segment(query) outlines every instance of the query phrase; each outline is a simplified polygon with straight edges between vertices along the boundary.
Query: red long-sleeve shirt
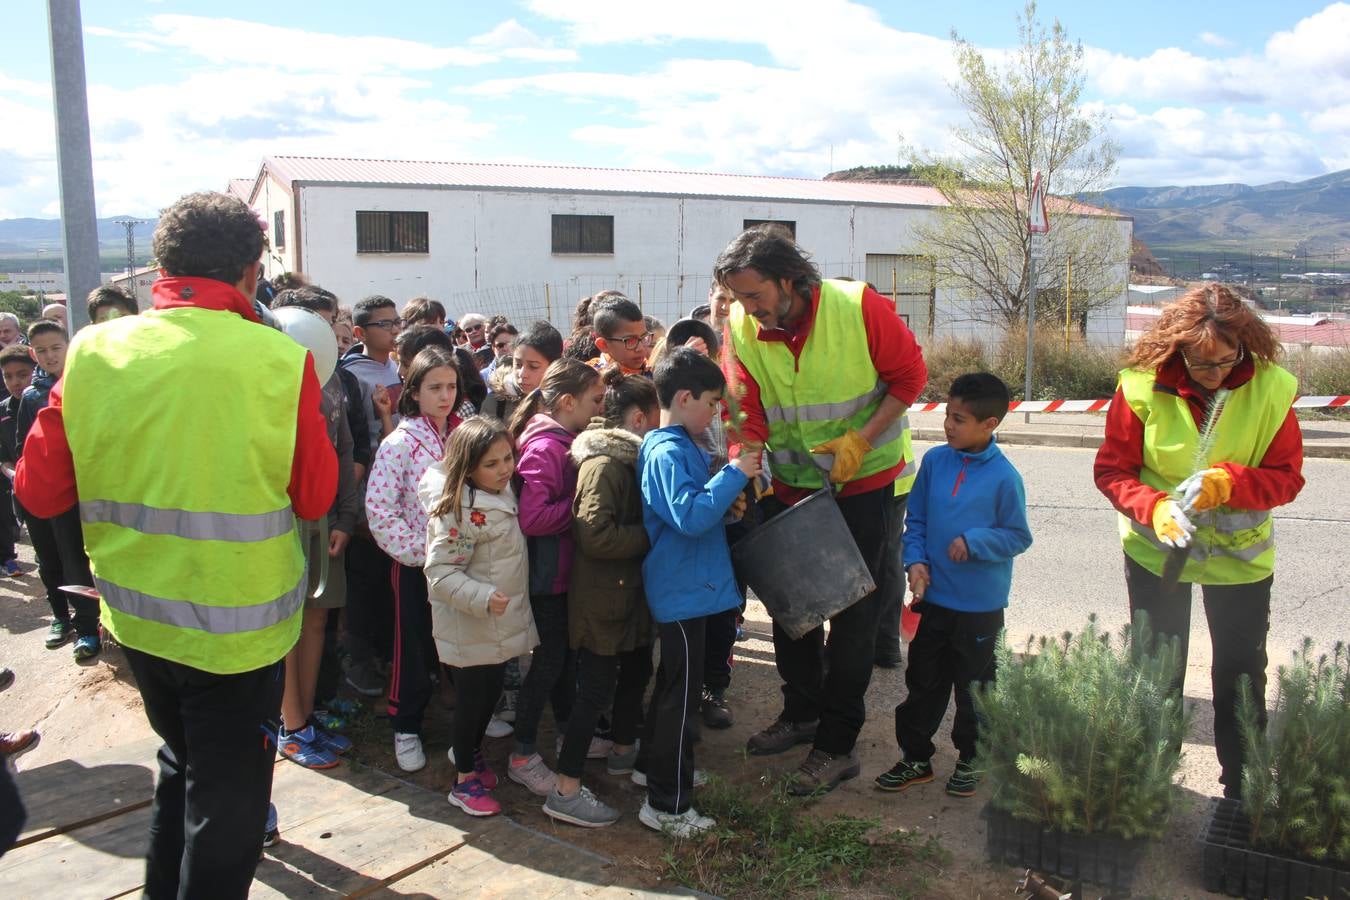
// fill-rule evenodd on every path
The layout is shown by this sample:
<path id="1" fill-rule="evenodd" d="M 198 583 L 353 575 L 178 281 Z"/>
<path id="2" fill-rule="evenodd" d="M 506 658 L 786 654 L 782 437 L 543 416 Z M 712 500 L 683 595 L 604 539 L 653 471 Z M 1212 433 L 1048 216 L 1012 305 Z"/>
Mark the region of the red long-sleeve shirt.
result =
<path id="1" fill-rule="evenodd" d="M 920 346 L 912 333 L 896 312 L 890 300 L 869 288 L 864 288 L 861 309 L 870 357 L 880 380 L 888 386 L 888 393 L 909 406 L 917 399 L 927 380 L 927 371 Z M 767 442 L 769 432 L 759 386 L 741 361 L 737 358 L 734 363 L 744 393 L 740 402 L 744 418 L 739 428 L 739 438 L 733 438 L 733 459 L 737 454 L 741 441 Z M 762 341 L 779 341 L 787 344 L 795 359 L 799 359 L 810 334 L 820 302 L 820 290 L 818 286 L 814 291 L 808 313 L 790 328 L 760 329 L 756 337 Z M 894 482 L 908 459 L 898 465 L 846 484 L 840 492 L 841 497 L 873 490 Z M 773 482 L 775 495 L 790 505 L 804 498 L 810 491 L 783 484 L 775 478 Z"/>
<path id="2" fill-rule="evenodd" d="M 39 518 L 51 518 L 69 509 L 79 501 L 72 457 L 65 432 L 61 399 L 63 383 L 58 381 L 51 392 L 48 406 L 40 411 L 25 443 L 17 468 L 14 489 L 24 507 Z M 337 460 L 319 404 L 321 393 L 312 357 L 307 353 L 297 408 L 297 432 L 288 493 L 298 517 L 317 520 L 332 506 L 337 486 Z M 234 312 L 255 323 L 259 320 L 250 303 L 234 287 L 206 279 L 162 278 L 153 286 L 156 309 L 190 306 Z M 192 288 L 186 300 L 179 292 L 188 287 Z"/>
<path id="3" fill-rule="evenodd" d="M 1143 458 L 1144 424 L 1118 389 L 1108 410 L 1103 443 L 1097 454 L 1094 466 L 1094 479 L 1099 489 L 1119 512 L 1143 524 L 1151 524 L 1154 506 L 1168 495 L 1143 483 L 1139 478 Z M 1235 509 L 1268 510 L 1293 501 L 1303 487 L 1304 479 L 1301 473 L 1303 453 L 1301 432 L 1294 412 L 1291 407 L 1258 467 L 1250 467 L 1230 462 L 1219 463 L 1216 467 L 1225 469 L 1232 478 L 1233 490 L 1227 505 Z M 1157 384 L 1174 389 L 1186 402 L 1199 429 L 1203 426 L 1209 399 L 1191 384 L 1182 359 L 1178 354 L 1162 365 L 1156 375 Z M 1223 386 L 1234 390 L 1250 381 L 1254 373 L 1254 363 L 1248 358 L 1230 372 Z"/>

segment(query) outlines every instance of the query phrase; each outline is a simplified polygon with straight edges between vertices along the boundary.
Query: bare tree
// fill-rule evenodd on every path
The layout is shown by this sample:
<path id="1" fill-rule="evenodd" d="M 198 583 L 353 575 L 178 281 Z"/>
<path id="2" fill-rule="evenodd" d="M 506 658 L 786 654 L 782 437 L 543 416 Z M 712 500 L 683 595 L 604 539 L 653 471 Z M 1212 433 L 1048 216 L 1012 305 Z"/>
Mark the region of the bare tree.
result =
<path id="1" fill-rule="evenodd" d="M 1037 20 L 1035 2 L 1028 2 L 1019 18 L 1019 45 L 1008 53 L 986 55 L 952 31 L 959 76 L 952 89 L 967 111 L 968 124 L 952 129 L 956 152 L 947 158 L 912 149 L 908 151 L 921 177 L 941 192 L 947 203 L 918 234 L 934 261 L 937 282 L 968 301 L 969 319 L 1007 326 L 1026 321 L 1031 246 L 1027 232 L 1027 203 L 1037 171 L 1046 181 L 1051 229 L 1046 256 L 1039 265 L 1037 319 L 1063 321 L 1066 297 L 1077 315 L 1107 305 L 1122 292 L 1129 251 L 1127 231 L 1120 218 L 1069 199 L 1108 188 L 1115 171 L 1117 148 L 1105 135 L 1104 118 L 1082 109 L 1084 79 L 1082 43 L 1070 41 L 1058 20 L 1048 29 Z"/>

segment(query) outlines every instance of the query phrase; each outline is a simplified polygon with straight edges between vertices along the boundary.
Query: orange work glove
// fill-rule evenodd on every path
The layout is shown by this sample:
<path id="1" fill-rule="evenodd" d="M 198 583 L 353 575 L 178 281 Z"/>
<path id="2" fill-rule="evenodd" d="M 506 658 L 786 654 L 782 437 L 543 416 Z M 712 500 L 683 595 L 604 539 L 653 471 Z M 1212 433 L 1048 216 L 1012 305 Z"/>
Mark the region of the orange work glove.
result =
<path id="1" fill-rule="evenodd" d="M 832 440 L 811 448 L 811 454 L 833 454 L 834 458 L 829 474 L 829 481 L 836 484 L 849 482 L 853 479 L 861 465 L 865 455 L 873 450 L 869 442 L 856 430 L 850 428 L 845 434 Z"/>
<path id="2" fill-rule="evenodd" d="M 1231 497 L 1233 488 L 1232 477 L 1226 469 L 1215 467 L 1203 470 L 1189 477 L 1179 484 L 1176 491 L 1181 498 L 1183 507 L 1190 510 L 1203 512 L 1226 504 Z"/>
<path id="3" fill-rule="evenodd" d="M 1195 527 L 1186 516 L 1180 504 L 1169 497 L 1164 497 L 1155 505 L 1152 515 L 1152 526 L 1160 541 L 1167 546 L 1183 548 L 1189 545 Z"/>

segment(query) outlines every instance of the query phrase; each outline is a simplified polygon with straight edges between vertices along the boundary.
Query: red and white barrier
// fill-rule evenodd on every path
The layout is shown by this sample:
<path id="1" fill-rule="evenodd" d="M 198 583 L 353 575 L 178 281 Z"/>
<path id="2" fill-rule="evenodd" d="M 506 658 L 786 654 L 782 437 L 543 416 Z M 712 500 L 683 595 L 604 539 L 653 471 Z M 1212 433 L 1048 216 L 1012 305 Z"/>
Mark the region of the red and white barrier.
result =
<path id="1" fill-rule="evenodd" d="M 1012 401 L 1009 406 L 1010 411 L 1027 412 L 1096 412 L 1108 409 L 1111 401 L 1107 399 L 1087 400 Z M 1296 409 L 1337 408 L 1350 406 L 1350 395 L 1336 395 L 1332 396 L 1306 396 L 1296 398 L 1292 406 Z M 915 403 L 908 411 L 912 413 L 937 412 L 945 412 L 946 402 Z"/>

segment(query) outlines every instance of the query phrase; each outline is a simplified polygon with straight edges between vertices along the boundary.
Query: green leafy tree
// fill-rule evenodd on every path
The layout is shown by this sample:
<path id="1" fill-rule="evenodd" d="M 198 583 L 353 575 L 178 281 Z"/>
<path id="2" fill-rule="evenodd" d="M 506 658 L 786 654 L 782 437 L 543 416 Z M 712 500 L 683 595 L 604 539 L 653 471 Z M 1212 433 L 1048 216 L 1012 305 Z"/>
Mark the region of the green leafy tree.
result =
<path id="1" fill-rule="evenodd" d="M 19 291 L 0 291 L 0 312 L 10 312 L 19 317 L 22 322 L 28 322 L 38 317 L 40 313 L 40 304 L 36 297 Z"/>
<path id="2" fill-rule="evenodd" d="M 1030 241 L 1027 232 L 1028 201 L 1037 171 L 1043 174 L 1051 227 L 1046 258 L 1038 265 L 1038 320 L 1063 322 L 1067 297 L 1080 324 L 1089 311 L 1111 303 L 1123 291 L 1129 251 L 1128 232 L 1121 220 L 1068 200 L 1108 188 L 1116 170 L 1117 147 L 1106 137 L 1104 117 L 1087 111 L 1081 101 L 1085 80 L 1082 44 L 1070 40 L 1058 20 L 1049 29 L 1037 20 L 1035 2 L 1028 2 L 1019 20 L 1019 45 L 1005 54 L 985 54 L 953 31 L 958 77 L 951 89 L 966 111 L 967 123 L 952 130 L 953 154 L 946 157 L 907 147 L 918 175 L 937 189 L 947 202 L 918 233 L 927 254 L 933 257 L 937 282 L 968 301 L 969 319 L 1007 326 L 1025 321 L 1030 287 Z"/>

